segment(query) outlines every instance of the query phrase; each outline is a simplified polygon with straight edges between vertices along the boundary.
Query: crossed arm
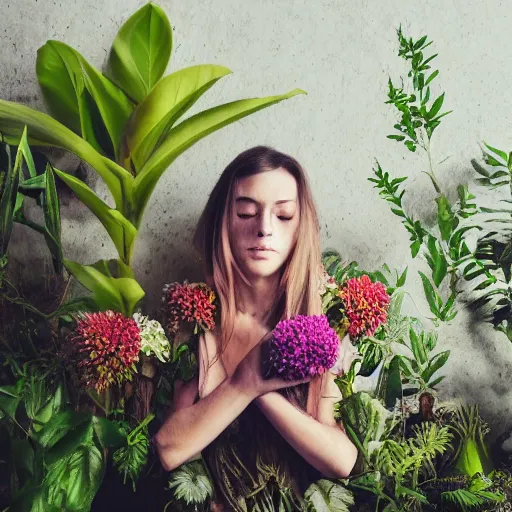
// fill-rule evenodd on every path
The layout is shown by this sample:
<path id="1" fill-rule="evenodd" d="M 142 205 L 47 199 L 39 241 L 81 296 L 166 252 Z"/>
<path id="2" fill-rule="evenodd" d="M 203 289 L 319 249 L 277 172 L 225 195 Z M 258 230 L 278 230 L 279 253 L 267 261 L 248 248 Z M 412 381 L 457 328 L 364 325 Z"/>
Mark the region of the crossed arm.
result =
<path id="1" fill-rule="evenodd" d="M 334 382 L 334 377 L 330 374 L 324 377 L 323 381 L 322 398 L 320 399 L 318 420 L 298 409 L 283 396 L 276 392 L 270 392 L 256 398 L 255 402 L 263 413 L 287 442 L 312 466 L 328 478 L 343 478 L 349 475 L 357 459 L 357 450 L 344 431 L 336 422 L 334 418 L 334 404 L 341 399 L 338 389 Z"/>

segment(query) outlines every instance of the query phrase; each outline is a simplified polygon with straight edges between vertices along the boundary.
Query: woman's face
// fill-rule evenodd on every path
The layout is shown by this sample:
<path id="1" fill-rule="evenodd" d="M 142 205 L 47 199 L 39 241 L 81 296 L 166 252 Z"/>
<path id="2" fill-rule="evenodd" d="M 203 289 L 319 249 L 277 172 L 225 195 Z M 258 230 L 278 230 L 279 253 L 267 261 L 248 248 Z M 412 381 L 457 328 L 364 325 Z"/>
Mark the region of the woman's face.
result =
<path id="1" fill-rule="evenodd" d="M 278 272 L 290 254 L 295 244 L 299 221 L 299 211 L 297 181 L 284 167 L 240 179 L 235 187 L 233 199 L 230 238 L 233 254 L 244 275 L 248 278 L 268 277 Z"/>

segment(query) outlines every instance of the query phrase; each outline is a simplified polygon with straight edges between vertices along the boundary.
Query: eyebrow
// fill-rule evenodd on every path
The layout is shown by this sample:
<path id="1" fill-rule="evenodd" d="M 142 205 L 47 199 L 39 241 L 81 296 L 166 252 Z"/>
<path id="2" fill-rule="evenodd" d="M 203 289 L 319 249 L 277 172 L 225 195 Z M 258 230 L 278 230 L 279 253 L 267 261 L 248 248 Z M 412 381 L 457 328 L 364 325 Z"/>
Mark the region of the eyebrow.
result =
<path id="1" fill-rule="evenodd" d="M 236 203 L 243 202 L 255 204 L 259 204 L 259 202 L 254 199 L 250 197 L 244 196 L 240 196 L 236 198 Z M 296 202 L 296 199 L 283 199 L 285 200 L 280 200 L 275 202 L 275 204 L 282 204 L 292 202 Z"/>

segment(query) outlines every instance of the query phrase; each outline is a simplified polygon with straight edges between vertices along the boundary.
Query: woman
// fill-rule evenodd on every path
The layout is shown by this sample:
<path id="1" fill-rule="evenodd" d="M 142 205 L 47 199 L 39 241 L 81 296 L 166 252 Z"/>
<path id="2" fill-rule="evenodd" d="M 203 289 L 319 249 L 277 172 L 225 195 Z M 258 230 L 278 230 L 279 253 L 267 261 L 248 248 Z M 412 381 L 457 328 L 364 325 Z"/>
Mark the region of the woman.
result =
<path id="1" fill-rule="evenodd" d="M 290 382 L 275 378 L 264 380 L 261 374 L 261 349 L 278 320 L 301 314 L 321 314 L 321 304 L 319 291 L 321 258 L 317 215 L 304 171 L 296 160 L 271 148 L 260 146 L 242 152 L 224 171 L 214 189 L 199 222 L 195 237 L 195 246 L 203 253 L 209 283 L 214 287 L 220 300 L 221 319 L 215 331 L 206 333 L 199 343 L 199 376 L 191 381 L 177 384 L 170 415 L 154 438 L 162 464 L 166 470 L 172 470 L 202 453 L 226 510 L 277 510 L 280 502 L 290 508 L 299 509 L 302 494 L 309 484 L 322 477 L 341 478 L 349 474 L 356 460 L 357 450 L 334 418 L 334 404 L 341 398 L 332 373 L 307 381 Z"/>

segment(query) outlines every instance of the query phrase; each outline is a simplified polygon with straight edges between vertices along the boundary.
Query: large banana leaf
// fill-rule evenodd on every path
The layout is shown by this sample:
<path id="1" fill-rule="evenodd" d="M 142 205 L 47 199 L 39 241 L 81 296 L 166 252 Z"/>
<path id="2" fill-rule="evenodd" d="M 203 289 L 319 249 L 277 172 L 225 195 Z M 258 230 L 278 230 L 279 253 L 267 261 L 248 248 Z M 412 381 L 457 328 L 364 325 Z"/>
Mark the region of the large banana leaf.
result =
<path id="1" fill-rule="evenodd" d="M 215 131 L 257 111 L 299 94 L 306 94 L 302 89 L 295 89 L 290 92 L 282 95 L 241 100 L 218 106 L 195 115 L 184 121 L 170 131 L 166 138 L 140 171 L 139 175 L 135 178 L 134 189 L 134 223 L 137 228 L 140 224 L 145 207 L 160 177 L 171 163 L 182 153 L 196 142 Z"/>
<path id="2" fill-rule="evenodd" d="M 161 80 L 135 110 L 128 124 L 126 131 L 127 148 L 137 170 L 141 169 L 158 145 L 167 135 L 174 124 L 202 95 L 220 79 L 231 72 L 227 67 L 213 65 L 199 65 L 183 69 L 169 75 Z"/>
<path id="3" fill-rule="evenodd" d="M 137 231 L 131 222 L 127 219 L 117 210 L 111 208 L 98 197 L 93 190 L 88 187 L 85 183 L 75 177 L 55 169 L 56 174 L 71 188 L 76 195 L 92 212 L 100 221 L 108 233 L 118 252 L 119 256 L 123 261 L 128 262 L 136 235 Z"/>
<path id="4" fill-rule="evenodd" d="M 119 147 L 126 123 L 133 109 L 133 105 L 123 92 L 86 61 L 84 57 L 71 47 L 59 41 L 48 41 L 38 52 L 36 69 L 40 85 L 46 101 L 53 115 L 64 124 L 83 136 L 97 150 L 102 149 L 104 153 L 118 161 Z"/>
<path id="5" fill-rule="evenodd" d="M 122 26 L 113 43 L 107 67 L 107 75 L 135 102 L 141 102 L 162 76 L 168 64 L 172 49 L 172 30 L 165 12 L 154 4 L 148 3 L 131 16 Z"/>
<path id="6" fill-rule="evenodd" d="M 111 192 L 118 209 L 122 212 L 126 202 L 131 202 L 131 190 L 133 179 L 131 174 L 111 160 L 101 155 L 86 141 L 62 124 L 48 115 L 25 106 L 12 102 L 0 100 L 0 132 L 4 134 L 8 143 L 16 145 L 20 140 L 24 127 L 28 126 L 29 143 L 33 145 L 58 147 L 69 151 L 75 154 L 94 168 L 103 179 Z"/>
<path id="7" fill-rule="evenodd" d="M 109 262 L 101 260 L 92 265 L 84 265 L 68 260 L 64 260 L 64 264 L 71 274 L 84 286 L 93 293 L 93 297 L 100 310 L 112 310 L 121 312 L 126 316 L 131 317 L 137 304 L 144 297 L 144 292 L 133 276 L 131 269 L 120 261 L 116 261 L 118 267 L 122 273 L 122 277 L 113 277 L 109 269 Z"/>

